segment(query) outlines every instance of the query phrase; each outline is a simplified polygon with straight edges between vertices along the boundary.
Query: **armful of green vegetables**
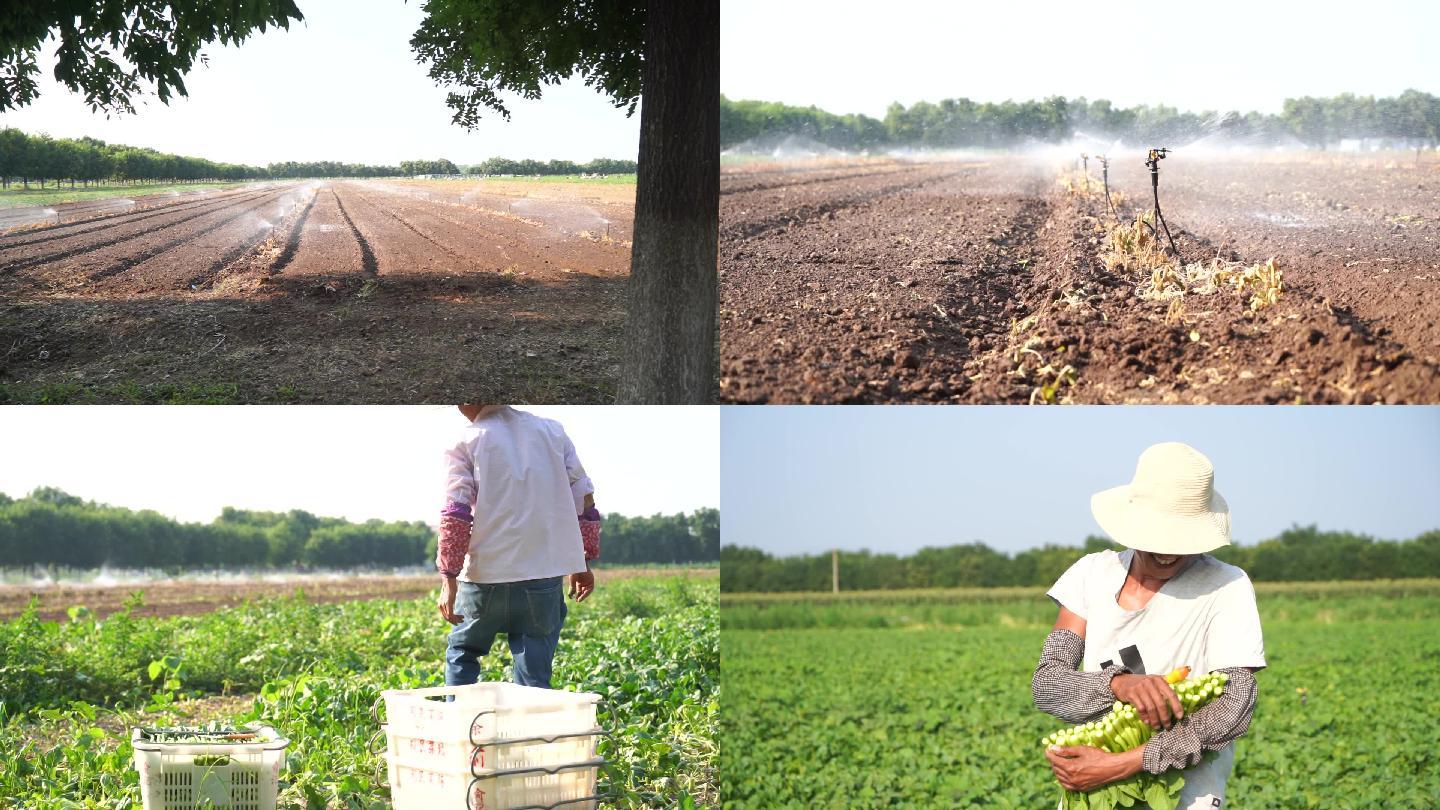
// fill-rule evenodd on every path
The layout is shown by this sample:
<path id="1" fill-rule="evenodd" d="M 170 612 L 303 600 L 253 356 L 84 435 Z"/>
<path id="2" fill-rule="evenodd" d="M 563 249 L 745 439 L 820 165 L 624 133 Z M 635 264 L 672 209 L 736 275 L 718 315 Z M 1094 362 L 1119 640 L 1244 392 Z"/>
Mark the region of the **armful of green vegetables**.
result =
<path id="1" fill-rule="evenodd" d="M 1180 771 L 1173 769 L 1157 775 L 1142 771 L 1130 777 L 1087 792 L 1062 789 L 1061 810 L 1111 810 L 1115 807 L 1131 807 L 1141 801 L 1148 803 L 1153 810 L 1175 810 L 1184 781 Z M 1109 712 L 1100 719 L 1057 731 L 1041 739 L 1043 746 L 1091 746 L 1108 753 L 1118 753 L 1135 749 L 1145 744 L 1156 731 L 1140 718 L 1134 706 L 1116 700 Z M 1213 672 L 1186 680 L 1189 670 L 1186 666 L 1166 675 L 1166 681 L 1171 684 L 1187 716 L 1223 693 L 1229 677 L 1225 672 Z"/>

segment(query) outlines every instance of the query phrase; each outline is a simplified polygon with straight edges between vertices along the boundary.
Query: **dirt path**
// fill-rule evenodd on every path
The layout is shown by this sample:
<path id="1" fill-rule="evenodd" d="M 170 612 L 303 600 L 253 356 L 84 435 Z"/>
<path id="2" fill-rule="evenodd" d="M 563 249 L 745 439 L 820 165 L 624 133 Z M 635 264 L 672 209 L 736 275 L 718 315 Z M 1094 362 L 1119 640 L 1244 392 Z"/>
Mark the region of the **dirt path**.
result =
<path id="1" fill-rule="evenodd" d="M 1269 187 L 1252 179 L 1266 167 L 1238 167 L 1236 177 L 1189 180 L 1197 195 L 1162 199 L 1187 257 L 1223 256 L 1249 263 L 1279 257 L 1287 288 L 1278 305 L 1254 314 L 1238 295 L 1187 296 L 1183 319 L 1176 320 L 1165 304 L 1136 297 L 1137 279 L 1107 270 L 1098 259 L 1104 203 L 1058 189 L 1055 169 L 1000 161 L 990 164 L 910 164 L 892 169 L 871 163 L 850 172 L 830 166 L 814 172 L 728 172 L 722 180 L 721 261 L 722 398 L 738 402 L 1433 402 L 1440 399 L 1436 314 L 1440 312 L 1433 201 L 1362 185 L 1357 197 L 1380 211 L 1355 218 L 1350 236 L 1319 228 L 1299 243 L 1274 221 L 1235 216 Z M 1404 267 L 1411 280 L 1393 290 L 1352 269 L 1382 260 Z M 1316 190 L 1334 182 L 1325 166 L 1295 168 Z M 1149 187 L 1142 165 L 1141 188 L 1126 171 L 1111 177 L 1134 197 Z"/>
<path id="2" fill-rule="evenodd" d="M 495 214 L 460 202 L 429 200 L 366 183 L 338 181 L 248 188 L 0 238 L 0 401 L 208 400 L 254 402 L 447 402 L 476 395 L 531 402 L 604 402 L 614 396 L 630 245 Z"/>

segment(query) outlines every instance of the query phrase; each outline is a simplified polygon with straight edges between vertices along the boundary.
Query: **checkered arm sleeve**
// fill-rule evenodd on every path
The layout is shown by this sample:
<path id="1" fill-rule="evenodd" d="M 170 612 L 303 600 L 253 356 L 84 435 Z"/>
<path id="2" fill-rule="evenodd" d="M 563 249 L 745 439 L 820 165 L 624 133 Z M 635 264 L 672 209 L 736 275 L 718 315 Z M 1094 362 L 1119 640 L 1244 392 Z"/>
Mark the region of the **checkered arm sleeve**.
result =
<path id="1" fill-rule="evenodd" d="M 1113 706 L 1115 698 L 1110 688 L 1110 682 L 1115 675 L 1130 671 L 1122 666 L 1112 665 L 1099 672 L 1087 673 L 1078 671 L 1084 652 L 1084 640 L 1074 632 L 1064 629 L 1052 631 L 1046 639 L 1040 659 L 1032 679 L 1032 695 L 1037 708 L 1062 720 L 1073 723 L 1087 722 L 1103 714 Z"/>
<path id="2" fill-rule="evenodd" d="M 1217 751 L 1242 736 L 1248 728 L 1256 704 L 1257 684 L 1253 673 L 1244 668 L 1226 668 L 1217 671 L 1228 673 L 1229 677 L 1224 693 L 1166 730 L 1158 731 L 1145 746 L 1141 765 L 1146 772 L 1159 774 L 1170 768 L 1185 768 L 1199 763 L 1205 751 Z"/>

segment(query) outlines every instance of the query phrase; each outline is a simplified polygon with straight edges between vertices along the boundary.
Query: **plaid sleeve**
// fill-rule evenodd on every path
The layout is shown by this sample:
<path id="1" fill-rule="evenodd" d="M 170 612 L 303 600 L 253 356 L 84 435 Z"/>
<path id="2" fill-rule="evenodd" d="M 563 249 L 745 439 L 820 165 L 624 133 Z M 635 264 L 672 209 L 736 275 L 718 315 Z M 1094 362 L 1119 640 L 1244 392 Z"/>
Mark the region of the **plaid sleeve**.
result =
<path id="1" fill-rule="evenodd" d="M 1257 684 L 1253 673 L 1244 668 L 1226 668 L 1217 671 L 1228 673 L 1229 679 L 1222 694 L 1169 728 L 1155 733 L 1144 747 L 1142 766 L 1145 771 L 1158 774 L 1170 768 L 1185 768 L 1199 763 L 1205 751 L 1217 751 L 1242 736 L 1248 728 L 1256 704 Z"/>
<path id="2" fill-rule="evenodd" d="M 1088 673 L 1078 671 L 1084 652 L 1084 640 L 1074 632 L 1067 630 L 1054 630 L 1047 636 L 1040 659 L 1032 679 L 1032 697 L 1037 708 L 1067 722 L 1077 723 L 1086 722 L 1102 715 L 1112 708 L 1115 698 L 1109 684 L 1115 675 L 1130 672 L 1124 666 L 1112 665 L 1098 672 Z"/>

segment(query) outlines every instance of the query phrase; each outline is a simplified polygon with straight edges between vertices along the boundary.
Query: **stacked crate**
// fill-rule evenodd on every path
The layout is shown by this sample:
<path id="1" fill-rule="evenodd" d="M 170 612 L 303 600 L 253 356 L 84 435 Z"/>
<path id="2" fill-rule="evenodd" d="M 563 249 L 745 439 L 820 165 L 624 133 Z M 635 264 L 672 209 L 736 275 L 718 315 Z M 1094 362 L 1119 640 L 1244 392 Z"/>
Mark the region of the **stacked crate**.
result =
<path id="1" fill-rule="evenodd" d="M 509 683 L 484 683 L 468 686 L 384 691 L 386 755 L 393 804 L 396 810 L 500 810 L 504 808 L 594 808 L 597 801 L 595 786 L 602 760 L 596 754 L 596 740 L 603 732 L 595 721 L 599 695 L 533 688 Z"/>

